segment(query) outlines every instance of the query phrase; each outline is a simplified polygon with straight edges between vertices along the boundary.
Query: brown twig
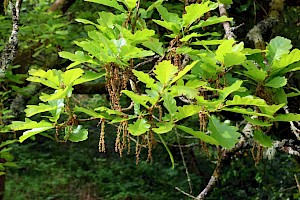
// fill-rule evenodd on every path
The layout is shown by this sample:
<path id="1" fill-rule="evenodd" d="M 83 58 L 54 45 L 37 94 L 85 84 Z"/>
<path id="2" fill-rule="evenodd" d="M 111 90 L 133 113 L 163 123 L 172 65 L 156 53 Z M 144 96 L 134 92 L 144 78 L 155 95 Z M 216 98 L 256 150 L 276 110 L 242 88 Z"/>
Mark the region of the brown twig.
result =
<path id="1" fill-rule="evenodd" d="M 235 36 L 230 27 L 230 22 L 228 21 L 224 21 L 226 22 L 222 22 L 224 30 L 225 30 L 225 38 L 228 39 L 233 39 Z M 226 9 L 226 5 L 224 4 L 219 4 L 219 8 L 220 16 L 228 16 L 227 13 Z"/>

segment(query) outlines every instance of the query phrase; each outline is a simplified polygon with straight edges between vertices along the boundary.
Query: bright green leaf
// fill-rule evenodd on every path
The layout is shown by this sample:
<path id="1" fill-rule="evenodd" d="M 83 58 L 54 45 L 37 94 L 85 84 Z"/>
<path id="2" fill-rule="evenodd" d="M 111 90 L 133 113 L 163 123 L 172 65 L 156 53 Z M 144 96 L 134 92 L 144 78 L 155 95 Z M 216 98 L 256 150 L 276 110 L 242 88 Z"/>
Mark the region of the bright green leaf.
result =
<path id="1" fill-rule="evenodd" d="M 158 123 L 155 125 L 159 128 L 152 128 L 152 129 L 155 133 L 160 134 L 167 133 L 171 131 L 175 125 L 173 122 L 168 122 L 164 123 Z"/>
<path id="2" fill-rule="evenodd" d="M 24 140 L 25 140 L 32 136 L 36 135 L 37 134 L 53 128 L 55 127 L 50 126 L 52 127 L 45 127 L 33 128 L 30 130 L 24 132 L 22 136 L 19 137 L 19 140 L 21 144 Z"/>
<path id="3" fill-rule="evenodd" d="M 138 136 L 145 133 L 146 132 L 150 129 L 151 125 L 147 123 L 148 122 L 144 119 L 139 119 L 133 124 L 129 124 L 128 126 L 128 130 L 132 135 L 137 136 Z"/>
<path id="4" fill-rule="evenodd" d="M 170 61 L 162 61 L 156 66 L 154 72 L 156 75 L 157 80 L 158 80 L 163 84 L 167 84 L 175 75 L 178 71 L 177 67 L 173 65 L 172 65 Z"/>
<path id="5" fill-rule="evenodd" d="M 26 114 L 26 117 L 30 117 L 36 114 L 49 111 L 57 109 L 57 108 L 55 105 L 54 107 L 50 105 L 41 103 L 38 104 L 40 105 L 29 105 L 25 106 L 28 107 L 24 110 Z"/>
<path id="6" fill-rule="evenodd" d="M 76 85 L 91 81 L 98 79 L 106 75 L 104 74 L 106 73 L 97 73 L 89 71 L 85 72 L 80 78 L 76 79 L 73 83 L 73 85 Z"/>
<path id="7" fill-rule="evenodd" d="M 211 10 L 211 8 L 209 6 L 210 2 L 208 1 L 200 4 L 192 4 L 188 6 L 185 7 L 186 12 L 187 13 L 183 14 L 183 27 L 186 27 L 190 25 L 194 22 L 199 18 L 203 16 L 203 15 Z"/>
<path id="8" fill-rule="evenodd" d="M 133 70 L 132 69 L 133 74 L 137 77 L 138 80 L 146 84 L 146 87 L 155 89 L 156 87 L 155 82 L 156 81 L 147 74 L 141 71 Z"/>
<path id="9" fill-rule="evenodd" d="M 220 97 L 220 99 L 224 99 L 223 100 L 232 93 L 240 89 L 241 86 L 243 82 L 244 81 L 238 80 L 230 86 L 228 87 L 226 87 L 219 91 Z"/>
<path id="10" fill-rule="evenodd" d="M 187 73 L 195 66 L 198 61 L 195 61 L 189 65 L 187 65 L 184 69 L 179 72 L 177 76 L 175 76 L 171 82 L 171 84 L 175 82 L 181 78 Z"/>

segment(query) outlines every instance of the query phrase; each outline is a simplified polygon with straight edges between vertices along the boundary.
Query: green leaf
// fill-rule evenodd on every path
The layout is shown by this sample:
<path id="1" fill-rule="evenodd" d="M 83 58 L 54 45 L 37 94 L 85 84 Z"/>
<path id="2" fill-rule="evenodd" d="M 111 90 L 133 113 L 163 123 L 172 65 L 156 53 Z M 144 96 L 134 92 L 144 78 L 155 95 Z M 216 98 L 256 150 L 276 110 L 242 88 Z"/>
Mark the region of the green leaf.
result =
<path id="1" fill-rule="evenodd" d="M 275 117 L 273 120 L 274 121 L 291 122 L 289 121 L 300 121 L 300 114 L 293 113 L 289 113 L 287 114 L 279 114 L 276 116 Z"/>
<path id="2" fill-rule="evenodd" d="M 269 62 L 270 63 L 271 63 L 276 60 L 279 60 L 283 54 L 288 54 L 290 49 L 292 48 L 291 41 L 291 40 L 285 38 L 280 36 L 278 36 L 273 39 L 272 39 L 266 48 L 267 50 L 266 57 Z"/>
<path id="3" fill-rule="evenodd" d="M 199 131 L 194 131 L 193 129 L 180 125 L 176 125 L 176 129 L 177 128 L 196 137 L 205 142 L 211 144 L 215 145 L 219 145 L 219 142 L 215 139 L 212 137 L 208 135 L 203 132 Z"/>
<path id="4" fill-rule="evenodd" d="M 15 139 L 13 140 L 7 140 L 0 143 L 0 148 L 3 149 L 3 147 L 7 146 L 8 145 L 12 144 L 19 141 Z"/>
<path id="5" fill-rule="evenodd" d="M 166 149 L 169 155 L 172 165 L 172 169 L 174 169 L 174 159 L 172 154 L 166 143 L 163 138 L 159 133 L 158 136 Z"/>
<path id="6" fill-rule="evenodd" d="M 168 10 L 164 7 L 161 5 L 157 5 L 156 8 L 160 15 L 163 20 L 167 22 L 171 22 L 176 24 L 180 24 L 181 22 L 181 18 L 179 18 L 179 17 L 176 13 L 172 13 L 168 12 Z"/>
<path id="7" fill-rule="evenodd" d="M 171 131 L 175 125 L 172 121 L 171 122 L 159 123 L 158 123 L 155 125 L 159 128 L 152 128 L 152 129 L 155 133 L 160 134 L 167 133 Z"/>
<path id="8" fill-rule="evenodd" d="M 249 122 L 254 125 L 262 127 L 269 127 L 273 125 L 274 124 L 271 124 L 267 122 L 262 121 L 257 119 L 252 119 L 251 117 L 244 115 L 243 117 Z"/>
<path id="9" fill-rule="evenodd" d="M 223 100 L 232 93 L 240 89 L 241 86 L 243 82 L 244 81 L 238 80 L 230 86 L 228 87 L 226 87 L 221 90 L 219 90 L 220 97 L 218 98 Z"/>
<path id="10" fill-rule="evenodd" d="M 234 100 L 230 100 L 226 101 L 226 105 L 230 106 L 233 105 L 252 105 L 256 106 L 261 105 L 267 105 L 265 101 L 265 100 L 257 98 L 253 99 L 255 98 L 252 96 L 240 97 L 239 95 L 235 95 L 233 99 Z"/>
<path id="11" fill-rule="evenodd" d="M 18 130 L 23 130 L 37 128 L 45 127 L 49 128 L 53 128 L 54 126 L 53 127 L 52 123 L 48 122 L 43 120 L 39 122 L 33 121 L 27 118 L 25 118 L 25 122 L 21 121 L 13 121 L 11 125 L 8 126 L 13 130 L 17 131 Z"/>
<path id="12" fill-rule="evenodd" d="M 56 108 L 55 110 L 51 110 L 50 112 L 52 116 L 53 117 L 49 117 L 49 120 L 52 122 L 56 123 L 60 117 L 60 115 L 62 112 L 65 104 L 64 103 L 64 99 L 58 99 L 56 100 L 48 101 L 49 105 L 51 105 L 51 106 Z"/>
<path id="13" fill-rule="evenodd" d="M 178 112 L 175 113 L 175 117 L 178 121 L 182 119 L 186 118 L 199 113 L 203 108 L 201 106 L 193 105 L 185 105 L 181 107 L 178 107 Z"/>
<path id="14" fill-rule="evenodd" d="M 128 126 L 128 130 L 131 134 L 135 136 L 139 136 L 139 135 L 143 134 L 148 131 L 151 126 L 150 123 L 149 125 L 145 119 L 139 119 L 133 124 L 129 124 Z"/>
<path id="15" fill-rule="evenodd" d="M 204 46 L 209 45 L 219 45 L 229 40 L 202 40 L 200 41 L 192 42 L 191 45 L 200 45 Z"/>
<path id="16" fill-rule="evenodd" d="M 108 114 L 104 113 L 98 113 L 92 110 L 81 107 L 75 106 L 74 111 L 77 112 L 81 112 L 86 114 L 90 116 L 95 118 L 106 119 L 111 119 L 111 118 Z"/>
<path id="17" fill-rule="evenodd" d="M 72 85 L 68 85 L 65 89 L 59 89 L 54 92 L 55 93 L 48 95 L 50 94 L 41 93 L 43 94 L 39 97 L 41 101 L 45 102 L 48 101 L 60 99 L 65 99 L 63 98 L 70 97 L 71 95 L 73 90 Z"/>
<path id="18" fill-rule="evenodd" d="M 253 132 L 254 140 L 255 140 L 259 142 L 259 143 L 265 147 L 269 147 L 268 148 L 272 147 L 272 140 L 270 136 L 268 136 L 265 134 L 260 130 L 256 130 Z"/>
<path id="19" fill-rule="evenodd" d="M 93 61 L 93 58 L 91 56 L 83 54 L 85 53 L 81 51 L 76 51 L 75 54 L 69 52 L 63 51 L 58 53 L 60 57 L 67 59 L 68 59 L 74 62 L 77 61 L 80 63 L 84 63 L 86 62 L 90 63 L 97 64 L 97 62 Z"/>
<path id="20" fill-rule="evenodd" d="M 201 20 L 197 25 L 191 27 L 189 30 L 193 30 L 199 28 L 209 26 L 215 24 L 221 23 L 227 21 L 232 21 L 233 19 L 234 18 L 229 18 L 226 16 L 216 17 L 218 16 L 213 16 L 211 17 L 210 17 L 204 21 L 205 20 Z"/>
<path id="21" fill-rule="evenodd" d="M 77 125 L 77 127 L 69 126 L 65 128 L 65 135 L 64 139 L 66 140 L 67 139 L 72 142 L 78 142 L 86 140 L 88 137 L 88 130 L 83 128 L 82 129 L 82 125 Z"/>
<path id="22" fill-rule="evenodd" d="M 61 73 L 63 73 L 59 70 L 48 70 L 47 72 L 41 69 L 38 70 L 32 69 L 28 71 L 31 76 L 26 79 L 27 80 L 32 82 L 36 82 L 41 83 L 45 85 L 54 89 L 59 89 L 60 85 L 60 81 Z"/>
<path id="23" fill-rule="evenodd" d="M 232 108 L 222 108 L 222 110 L 232 112 L 243 114 L 254 116 L 264 116 L 269 118 L 273 118 L 273 116 L 272 115 L 260 113 L 256 112 L 249 108 L 247 109 L 239 107 L 236 107 Z"/>
<path id="24" fill-rule="evenodd" d="M 238 141 L 239 136 L 240 138 L 240 133 L 237 132 L 238 128 L 225 123 L 221 123 L 215 116 L 211 116 L 209 120 L 208 129 L 211 133 L 211 135 L 210 136 L 216 140 L 222 147 L 229 149 L 233 148 Z"/>
<path id="25" fill-rule="evenodd" d="M 44 127 L 34 128 L 30 130 L 24 132 L 22 136 L 19 137 L 19 140 L 21 144 L 24 140 L 25 140 L 32 136 L 36 135 L 37 134 L 53 128 L 55 127 L 52 126 L 50 127 Z"/>
<path id="26" fill-rule="evenodd" d="M 149 6 L 146 11 L 147 12 L 151 11 L 158 6 L 159 6 L 165 1 L 163 0 L 158 0 L 156 1 Z"/>
<path id="27" fill-rule="evenodd" d="M 122 93 L 123 93 L 133 100 L 134 102 L 142 105 L 146 108 L 148 108 L 150 107 L 146 105 L 149 100 L 150 102 L 151 98 L 149 97 L 136 94 L 132 91 L 127 90 L 123 90 Z"/>
<path id="28" fill-rule="evenodd" d="M 158 41 L 160 40 L 155 38 L 150 38 L 149 40 L 142 43 L 142 45 L 148 48 L 161 56 L 163 56 L 165 51 L 163 47 L 163 43 Z"/>
<path id="29" fill-rule="evenodd" d="M 189 65 L 188 65 L 175 76 L 171 82 L 171 84 L 175 82 L 181 78 L 191 70 L 198 62 L 199 61 L 194 61 L 194 62 Z"/>
<path id="30" fill-rule="evenodd" d="M 186 27 L 190 25 L 194 22 L 199 18 L 203 16 L 205 13 L 210 11 L 212 9 L 209 6 L 209 4 L 212 2 L 208 1 L 200 4 L 192 4 L 188 6 L 185 7 L 186 13 L 182 15 L 183 21 L 183 27 Z"/>
<path id="31" fill-rule="evenodd" d="M 154 72 L 156 75 L 157 80 L 158 80 L 163 84 L 167 84 L 175 75 L 178 71 L 177 67 L 171 64 L 171 61 L 162 61 L 156 66 Z"/>
<path id="32" fill-rule="evenodd" d="M 110 115 L 118 115 L 125 116 L 126 114 L 121 112 L 117 110 L 114 110 L 103 106 L 101 107 L 95 108 L 94 110 L 96 111 L 105 112 Z"/>
<path id="33" fill-rule="evenodd" d="M 115 0 L 87 0 L 85 1 L 92 2 L 100 4 L 114 8 L 120 11 L 125 12 L 125 8 L 124 10 L 123 6 L 119 5 L 117 1 Z"/>
<path id="34" fill-rule="evenodd" d="M 272 116 L 281 108 L 286 104 L 280 104 L 278 105 L 262 105 L 258 106 L 262 113 Z"/>
<path id="35" fill-rule="evenodd" d="M 136 5 L 137 0 L 117 0 L 124 3 L 129 10 L 132 10 Z"/>
<path id="36" fill-rule="evenodd" d="M 215 58 L 222 63 L 224 63 L 224 56 L 228 53 L 232 53 L 233 49 L 233 47 L 232 47 L 235 42 L 235 40 L 233 39 L 229 39 L 231 40 L 227 40 L 221 43 L 216 51 L 216 55 Z"/>
<path id="37" fill-rule="evenodd" d="M 252 79 L 253 80 L 255 80 L 257 82 L 263 82 L 267 76 L 267 72 L 261 69 L 255 69 L 253 70 L 243 71 L 242 74 Z"/>
<path id="38" fill-rule="evenodd" d="M 165 28 L 172 31 L 175 34 L 179 34 L 180 32 L 180 27 L 177 23 L 164 21 L 159 20 L 155 20 L 153 19 L 152 21 Z"/>
<path id="39" fill-rule="evenodd" d="M 268 81 L 265 85 L 265 86 L 275 88 L 279 88 L 285 86 L 287 83 L 287 79 L 284 77 L 280 77 L 278 76 Z"/>
<path id="40" fill-rule="evenodd" d="M 231 0 L 218 0 L 218 2 L 222 4 L 229 5 L 233 4 L 233 1 Z"/>
<path id="41" fill-rule="evenodd" d="M 165 108 L 169 111 L 169 113 L 173 116 L 177 110 L 176 102 L 175 100 L 170 93 L 165 93 L 163 96 L 164 103 L 163 104 Z"/>
<path id="42" fill-rule="evenodd" d="M 49 111 L 56 110 L 57 108 L 56 106 L 52 106 L 47 104 L 39 103 L 39 105 L 29 105 L 25 106 L 28 107 L 24 110 L 26 114 L 26 117 L 30 117 L 36 114 Z"/>
<path id="43" fill-rule="evenodd" d="M 79 68 L 75 68 L 75 69 L 68 70 L 63 73 L 62 75 L 64 84 L 66 85 L 64 86 L 67 86 L 71 84 L 77 79 L 81 76 L 82 76 L 84 72 L 83 70 Z"/>
<path id="44" fill-rule="evenodd" d="M 73 84 L 74 85 L 76 85 L 91 81 L 101 78 L 101 77 L 105 76 L 105 75 L 104 71 L 103 73 L 97 73 L 89 71 L 88 71 L 83 74 L 84 75 L 74 81 Z"/>
<path id="45" fill-rule="evenodd" d="M 141 71 L 133 70 L 132 69 L 133 74 L 137 77 L 138 80 L 144 83 L 145 83 L 147 88 L 151 88 L 155 89 L 156 87 L 155 82 L 156 81 L 147 74 Z"/>
<path id="46" fill-rule="evenodd" d="M 272 65 L 272 70 L 275 70 L 283 68 L 293 63 L 300 61 L 300 50 L 298 49 L 294 49 L 288 54 L 286 54 L 282 55 L 280 59 L 279 60 L 275 60 Z"/>
<path id="47" fill-rule="evenodd" d="M 240 53 L 232 52 L 234 53 L 228 53 L 224 55 L 224 63 L 226 67 L 230 67 L 235 65 L 239 65 L 243 63 L 246 59 L 246 56 L 244 54 Z"/>

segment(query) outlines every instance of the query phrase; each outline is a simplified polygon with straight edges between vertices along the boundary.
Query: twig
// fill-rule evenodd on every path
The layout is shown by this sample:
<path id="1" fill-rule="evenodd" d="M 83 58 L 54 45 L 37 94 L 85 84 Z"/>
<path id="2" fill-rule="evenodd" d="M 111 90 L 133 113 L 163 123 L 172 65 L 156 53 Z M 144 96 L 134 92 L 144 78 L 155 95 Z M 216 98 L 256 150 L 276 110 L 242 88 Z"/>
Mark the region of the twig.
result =
<path id="1" fill-rule="evenodd" d="M 291 130 L 299 141 L 300 139 L 300 130 L 296 127 L 292 121 L 288 122 L 290 123 L 290 126 Z M 284 106 L 283 108 L 286 114 L 288 114 L 289 113 L 288 106 Z"/>
<path id="2" fill-rule="evenodd" d="M 180 152 L 182 159 L 183 165 L 185 169 L 185 172 L 187 177 L 187 181 L 189 185 L 190 191 L 191 194 L 192 192 L 192 184 L 188 169 L 186 163 L 183 153 L 180 142 L 180 137 L 177 131 L 177 128 L 174 128 L 177 138 L 177 140 L 179 147 Z"/>
<path id="3" fill-rule="evenodd" d="M 294 177 L 296 181 L 298 190 L 300 194 L 300 185 L 296 174 L 294 174 Z"/>
<path id="4" fill-rule="evenodd" d="M 87 68 L 97 73 L 100 73 L 100 71 L 98 71 L 98 70 L 91 67 L 85 63 L 82 63 L 82 65 L 83 65 Z"/>
<path id="5" fill-rule="evenodd" d="M 134 66 L 134 69 L 137 69 L 139 67 L 152 62 L 157 59 L 161 57 L 158 55 L 156 55 L 152 57 L 142 62 L 141 62 Z"/>
<path id="6" fill-rule="evenodd" d="M 195 199 L 197 198 L 188 193 L 184 191 L 177 187 L 175 187 L 175 189 L 187 196 L 193 199 Z"/>

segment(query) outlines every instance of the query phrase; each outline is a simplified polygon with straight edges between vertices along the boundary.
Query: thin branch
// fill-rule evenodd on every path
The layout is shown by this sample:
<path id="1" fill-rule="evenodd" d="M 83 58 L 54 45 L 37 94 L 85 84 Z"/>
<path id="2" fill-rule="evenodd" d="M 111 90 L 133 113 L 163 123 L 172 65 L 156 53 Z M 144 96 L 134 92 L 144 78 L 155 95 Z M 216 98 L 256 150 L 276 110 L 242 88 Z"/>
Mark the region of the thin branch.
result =
<path id="1" fill-rule="evenodd" d="M 185 169 L 185 172 L 187 177 L 187 181 L 189 185 L 190 191 L 191 194 L 192 192 L 192 184 L 188 169 L 186 163 L 183 153 L 180 142 L 180 137 L 177 131 L 177 128 L 174 128 L 177 138 L 177 141 L 179 145 L 180 154 L 181 154 L 183 165 Z"/>
<path id="2" fill-rule="evenodd" d="M 160 58 L 160 56 L 158 55 L 156 55 L 152 57 L 142 62 L 141 62 L 134 66 L 134 69 L 140 68 L 139 67 L 152 62 L 155 60 Z"/>
<path id="3" fill-rule="evenodd" d="M 296 174 L 294 174 L 294 177 L 296 181 L 298 190 L 300 194 L 300 185 Z"/>
<path id="4" fill-rule="evenodd" d="M 193 199 L 197 198 L 184 191 L 177 187 L 175 187 L 175 189 L 187 196 Z"/>
<path id="5" fill-rule="evenodd" d="M 224 22 L 222 22 L 224 30 L 225 30 L 225 38 L 228 39 L 233 39 L 235 36 L 230 27 L 230 22 L 226 21 Z M 227 13 L 226 9 L 226 5 L 224 4 L 219 4 L 219 8 L 220 16 L 228 16 Z"/>
<path id="6" fill-rule="evenodd" d="M 292 121 L 288 122 L 290 123 L 290 126 L 291 130 L 299 141 L 300 139 L 300 130 L 296 127 Z M 288 114 L 289 113 L 288 106 L 284 106 L 283 108 L 286 114 Z"/>
<path id="7" fill-rule="evenodd" d="M 82 65 L 83 65 L 87 68 L 97 73 L 100 73 L 100 71 L 98 71 L 98 70 L 91 67 L 85 63 L 82 63 Z"/>

